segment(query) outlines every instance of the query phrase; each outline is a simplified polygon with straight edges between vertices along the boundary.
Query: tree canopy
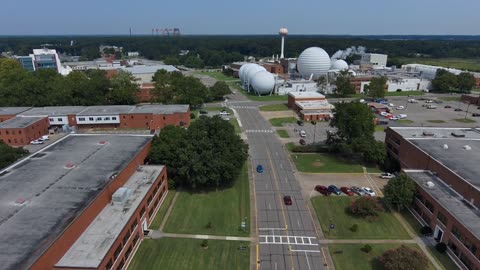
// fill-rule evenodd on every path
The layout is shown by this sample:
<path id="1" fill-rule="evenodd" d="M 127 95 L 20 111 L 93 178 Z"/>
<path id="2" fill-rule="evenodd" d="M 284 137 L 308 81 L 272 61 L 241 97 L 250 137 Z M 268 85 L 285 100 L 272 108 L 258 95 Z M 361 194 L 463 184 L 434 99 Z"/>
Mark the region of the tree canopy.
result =
<path id="1" fill-rule="evenodd" d="M 225 95 L 230 94 L 230 92 L 231 92 L 229 87 L 225 82 L 221 81 L 217 81 L 214 85 L 209 88 L 210 92 L 211 99 L 214 100 L 222 100 Z"/>
<path id="2" fill-rule="evenodd" d="M 26 150 L 22 148 L 14 148 L 6 144 L 2 141 L 0 141 L 0 169 L 4 168 L 13 163 L 20 158 L 30 153 Z"/>
<path id="3" fill-rule="evenodd" d="M 231 185 L 235 180 L 239 174 L 242 167 L 248 156 L 248 147 L 235 132 L 233 125 L 218 116 L 209 117 L 201 116 L 189 126 L 187 130 L 178 127 L 168 126 L 163 129 L 158 137 L 154 138 L 149 156 L 152 162 L 156 164 L 167 164 L 169 177 L 176 186 L 181 186 L 190 188 L 207 187 L 222 187 Z"/>
<path id="4" fill-rule="evenodd" d="M 402 245 L 398 248 L 389 250 L 384 253 L 379 259 L 382 265 L 384 270 L 423 270 L 428 268 L 428 260 L 425 255 L 421 252 L 411 248 L 404 245 Z"/>
<path id="5" fill-rule="evenodd" d="M 386 77 L 373 77 L 370 82 L 366 88 L 366 95 L 373 98 L 381 98 L 385 96 L 385 90 L 387 79 Z"/>
<path id="6" fill-rule="evenodd" d="M 454 74 L 444 69 L 437 70 L 435 78 L 432 81 L 432 86 L 436 92 L 450 92 L 454 91 L 469 92 L 475 87 L 476 81 L 472 73 L 467 72 L 463 72 L 457 75 Z"/>
<path id="7" fill-rule="evenodd" d="M 344 71 L 340 71 L 336 78 L 335 83 L 335 93 L 342 97 L 355 93 L 355 89 L 353 85 L 351 84 L 350 80 L 351 76 L 348 70 L 342 70 Z"/>
<path id="8" fill-rule="evenodd" d="M 384 202 L 390 207 L 398 211 L 400 211 L 409 207 L 410 207 L 414 199 L 414 196 L 416 191 L 414 182 L 405 175 L 403 174 L 399 176 L 391 179 L 390 179 L 384 187 Z"/>
<path id="9" fill-rule="evenodd" d="M 121 72 L 113 76 L 110 80 L 111 87 L 107 95 L 107 100 L 112 104 L 127 104 L 129 105 L 137 103 L 137 98 L 136 94 L 139 92 L 139 88 L 137 84 L 133 80 L 133 78 L 131 74 L 127 72 Z"/>

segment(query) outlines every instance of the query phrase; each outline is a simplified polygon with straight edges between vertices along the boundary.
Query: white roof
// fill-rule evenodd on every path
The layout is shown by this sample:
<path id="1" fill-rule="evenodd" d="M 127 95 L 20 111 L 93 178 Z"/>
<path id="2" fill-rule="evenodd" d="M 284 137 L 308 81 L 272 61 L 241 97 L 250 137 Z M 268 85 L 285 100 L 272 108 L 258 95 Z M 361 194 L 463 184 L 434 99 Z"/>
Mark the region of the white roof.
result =
<path id="1" fill-rule="evenodd" d="M 290 95 L 295 98 L 325 98 L 325 96 L 317 92 L 311 91 L 307 92 L 289 92 L 289 96 Z"/>
<path id="2" fill-rule="evenodd" d="M 177 68 L 171 65 L 154 65 L 150 66 L 144 65 L 135 65 L 137 66 L 127 67 L 122 67 L 122 69 L 129 72 L 133 75 L 140 74 L 145 74 L 154 73 L 158 70 L 163 69 L 169 72 L 178 71 L 179 71 Z"/>
<path id="3" fill-rule="evenodd" d="M 300 108 L 302 110 L 331 110 L 335 107 L 326 100 L 316 100 L 314 101 L 299 101 L 295 102 L 296 106 Z"/>

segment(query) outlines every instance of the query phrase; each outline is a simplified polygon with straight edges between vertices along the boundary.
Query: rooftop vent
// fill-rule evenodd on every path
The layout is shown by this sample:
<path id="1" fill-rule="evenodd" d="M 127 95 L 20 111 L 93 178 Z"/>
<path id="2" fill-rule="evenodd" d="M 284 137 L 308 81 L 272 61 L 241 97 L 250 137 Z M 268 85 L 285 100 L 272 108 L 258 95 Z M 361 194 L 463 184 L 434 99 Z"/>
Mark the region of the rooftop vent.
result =
<path id="1" fill-rule="evenodd" d="M 121 187 L 112 195 L 112 202 L 114 205 L 118 205 L 123 206 L 127 201 L 131 193 L 131 190 L 127 188 Z"/>
<path id="2" fill-rule="evenodd" d="M 448 150 L 448 145 L 447 144 L 443 144 L 442 148 L 446 150 Z"/>
<path id="3" fill-rule="evenodd" d="M 467 150 L 471 150 L 472 149 L 471 146 L 467 145 L 465 145 L 464 144 L 463 149 Z"/>
<path id="4" fill-rule="evenodd" d="M 436 186 L 435 185 L 433 182 L 429 181 L 426 181 L 428 182 L 425 182 L 425 186 L 430 189 L 432 189 Z"/>
<path id="5" fill-rule="evenodd" d="M 426 136 L 430 137 L 434 136 L 434 133 L 429 131 L 425 131 L 421 134 L 424 136 Z"/>
<path id="6" fill-rule="evenodd" d="M 103 145 L 107 142 L 103 140 L 101 142 L 100 140 L 98 144 L 101 145 Z"/>
<path id="7" fill-rule="evenodd" d="M 26 202 L 26 199 L 22 197 L 18 198 L 15 202 L 16 204 L 20 204 L 20 205 Z"/>
<path id="8" fill-rule="evenodd" d="M 454 137 L 461 138 L 465 137 L 465 134 L 457 132 L 453 132 L 450 134 Z"/>
<path id="9" fill-rule="evenodd" d="M 65 166 L 66 169 L 73 169 L 75 166 L 76 165 L 72 162 L 68 162 Z"/>

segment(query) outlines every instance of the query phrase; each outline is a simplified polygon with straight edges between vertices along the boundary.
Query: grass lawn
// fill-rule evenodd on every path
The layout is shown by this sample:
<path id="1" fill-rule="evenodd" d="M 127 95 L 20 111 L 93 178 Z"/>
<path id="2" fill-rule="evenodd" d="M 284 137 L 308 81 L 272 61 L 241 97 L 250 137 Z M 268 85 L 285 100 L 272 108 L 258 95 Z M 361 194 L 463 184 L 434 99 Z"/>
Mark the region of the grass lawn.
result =
<path id="1" fill-rule="evenodd" d="M 195 74 L 202 75 L 206 75 L 211 77 L 217 80 L 222 81 L 227 81 L 238 80 L 238 79 L 224 75 L 222 72 L 216 71 L 197 71 L 193 73 Z"/>
<path id="2" fill-rule="evenodd" d="M 448 68 L 454 68 L 464 70 L 468 70 L 473 71 L 480 72 L 480 61 L 476 59 L 472 59 L 450 58 L 439 58 L 435 59 L 431 58 L 397 58 L 403 63 L 414 63 L 430 65 L 440 66 Z"/>
<path id="3" fill-rule="evenodd" d="M 403 91 L 401 92 L 387 92 L 385 93 L 385 97 L 392 96 L 421 96 L 425 94 L 425 92 L 421 91 Z"/>
<path id="4" fill-rule="evenodd" d="M 232 118 L 234 119 L 230 119 L 229 121 L 234 127 L 236 133 L 241 133 L 241 131 L 240 127 L 236 118 Z"/>
<path id="5" fill-rule="evenodd" d="M 282 103 L 283 104 L 280 104 L 264 105 L 258 108 L 261 110 L 262 111 L 284 111 L 289 110 L 289 109 L 286 104 Z"/>
<path id="6" fill-rule="evenodd" d="M 377 125 L 374 127 L 374 131 L 377 132 L 384 132 L 385 126 Z"/>
<path id="7" fill-rule="evenodd" d="M 155 229 L 159 229 L 160 226 L 163 220 L 168 209 L 172 202 L 174 196 L 176 192 L 174 191 L 176 190 L 169 190 L 169 191 L 154 219 L 150 226 L 150 228 Z"/>
<path id="8" fill-rule="evenodd" d="M 285 117 L 281 118 L 273 118 L 269 120 L 272 125 L 276 127 L 281 127 L 285 124 L 290 123 L 296 123 L 297 121 L 297 119 L 293 117 Z"/>
<path id="9" fill-rule="evenodd" d="M 277 130 L 278 135 L 282 138 L 289 138 L 289 136 L 286 130 Z"/>
<path id="10" fill-rule="evenodd" d="M 427 120 L 427 122 L 434 123 L 445 123 L 445 121 L 443 120 Z"/>
<path id="11" fill-rule="evenodd" d="M 304 154 L 298 153 L 291 154 L 291 155 L 297 169 L 302 172 L 311 173 L 362 173 L 363 171 L 362 167 L 363 165 L 356 162 L 348 161 L 326 153 L 306 153 Z M 380 170 L 374 167 L 367 167 L 368 172 L 380 172 Z"/>
<path id="12" fill-rule="evenodd" d="M 407 124 L 415 123 L 414 122 L 414 121 L 407 119 L 401 119 L 397 121 L 400 123 Z"/>
<path id="13" fill-rule="evenodd" d="M 243 167 L 240 175 L 233 187 L 216 191 L 200 192 L 193 193 L 185 191 L 180 193 L 165 226 L 164 231 L 170 233 L 201 234 L 217 235 L 248 236 L 250 227 L 247 223 L 247 232 L 243 232 L 240 227 L 241 222 L 250 215 L 249 183 L 247 166 L 246 163 Z M 207 228 L 208 222 L 211 222 L 211 228 Z"/>
<path id="14" fill-rule="evenodd" d="M 372 250 L 368 254 L 360 250 L 365 244 L 330 244 L 329 248 L 336 270 L 348 270 L 352 269 L 361 270 L 379 270 L 383 269 L 378 259 L 385 251 L 392 249 L 398 248 L 401 244 L 369 244 L 372 246 Z M 406 246 L 416 249 L 421 252 L 420 248 L 415 244 L 406 244 Z M 431 270 L 435 270 L 435 268 L 429 261 L 429 266 L 427 269 Z M 336 254 L 333 252 L 342 250 L 344 254 Z"/>
<path id="15" fill-rule="evenodd" d="M 455 121 L 463 123 L 475 123 L 476 121 L 472 119 L 468 118 L 461 118 L 457 119 L 452 119 Z"/>
<path id="16" fill-rule="evenodd" d="M 203 240 L 195 239 L 167 238 L 156 239 L 158 240 L 145 239 L 140 246 L 128 269 L 133 270 L 154 270 L 158 269 L 187 270 L 233 269 L 244 270 L 249 268 L 249 257 L 250 253 L 249 248 L 241 251 L 237 249 L 241 246 L 249 246 L 249 242 L 212 240 L 208 240 L 208 249 L 204 249 L 200 246 Z"/>
<path id="17" fill-rule="evenodd" d="M 371 222 L 364 219 L 351 216 L 346 212 L 350 202 L 360 198 L 358 197 L 337 196 L 333 195 L 331 196 L 318 196 L 313 198 L 312 201 L 319 221 L 326 238 L 337 239 L 410 239 L 409 235 L 396 218 L 391 213 L 385 212 L 380 214 L 375 221 Z M 358 224 L 358 232 L 352 232 L 350 229 L 353 224 Z M 335 223 L 335 229 L 329 231 L 330 222 Z"/>
<path id="18" fill-rule="evenodd" d="M 451 97 L 446 96 L 448 97 L 439 97 L 440 100 L 447 101 L 460 101 L 460 97 L 455 97 L 449 96 Z"/>

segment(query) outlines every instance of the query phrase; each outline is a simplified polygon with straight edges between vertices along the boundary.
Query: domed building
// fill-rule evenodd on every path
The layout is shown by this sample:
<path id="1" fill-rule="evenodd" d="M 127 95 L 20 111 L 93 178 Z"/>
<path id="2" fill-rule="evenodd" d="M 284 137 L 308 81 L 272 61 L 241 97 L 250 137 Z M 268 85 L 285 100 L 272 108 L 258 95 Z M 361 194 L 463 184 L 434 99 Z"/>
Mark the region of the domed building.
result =
<path id="1" fill-rule="evenodd" d="M 313 79 L 317 79 L 322 76 L 328 73 L 329 69 L 330 71 L 331 62 L 330 58 L 328 54 L 324 49 L 317 47 L 311 47 L 304 50 L 300 55 L 297 60 L 297 67 L 298 71 L 303 78 L 308 79 L 313 76 Z"/>
<path id="2" fill-rule="evenodd" d="M 251 80 L 251 84 L 255 92 L 259 94 L 267 94 L 271 93 L 274 89 L 275 85 L 275 79 L 273 75 L 269 72 L 265 70 L 261 70 L 263 71 L 259 71 L 254 74 Z"/>
<path id="3" fill-rule="evenodd" d="M 339 60 L 332 59 L 331 70 L 340 71 L 344 70 L 348 70 L 349 68 L 349 67 L 346 61 L 345 61 L 341 59 L 337 59 Z"/>

